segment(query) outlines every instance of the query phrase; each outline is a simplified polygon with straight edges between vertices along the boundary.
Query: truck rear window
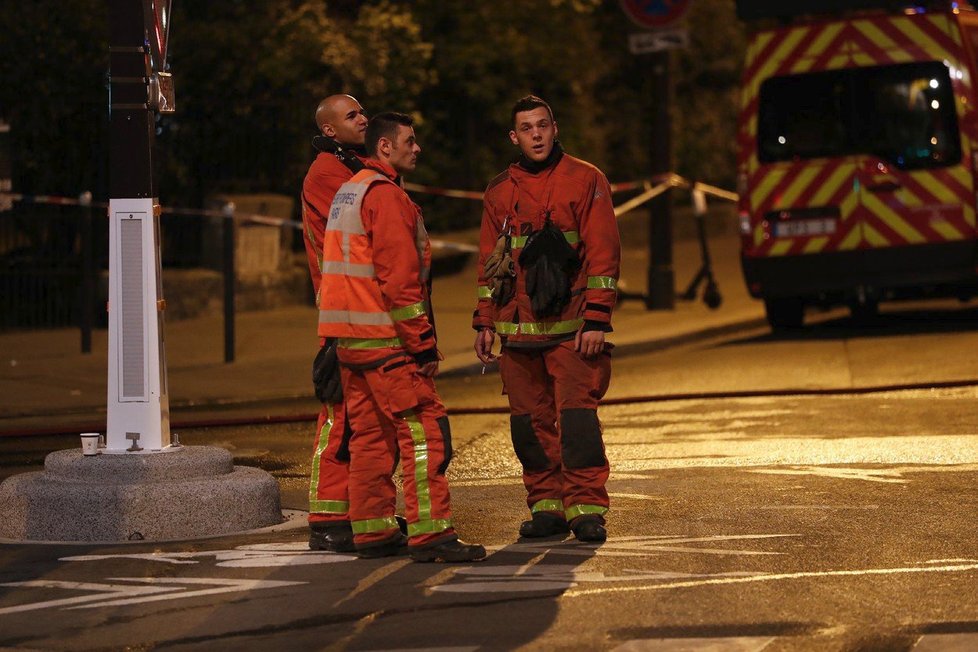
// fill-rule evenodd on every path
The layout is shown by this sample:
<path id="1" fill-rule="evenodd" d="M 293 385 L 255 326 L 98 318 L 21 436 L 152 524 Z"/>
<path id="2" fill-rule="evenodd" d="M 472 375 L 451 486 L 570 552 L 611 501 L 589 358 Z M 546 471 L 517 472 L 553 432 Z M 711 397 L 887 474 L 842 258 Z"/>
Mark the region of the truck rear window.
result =
<path id="1" fill-rule="evenodd" d="M 937 61 L 874 67 L 866 67 L 770 78 L 763 83 L 760 91 L 758 125 L 758 158 L 762 162 L 856 155 L 875 155 L 902 169 L 915 169 L 953 165 L 961 160 L 961 148 L 949 68 Z"/>

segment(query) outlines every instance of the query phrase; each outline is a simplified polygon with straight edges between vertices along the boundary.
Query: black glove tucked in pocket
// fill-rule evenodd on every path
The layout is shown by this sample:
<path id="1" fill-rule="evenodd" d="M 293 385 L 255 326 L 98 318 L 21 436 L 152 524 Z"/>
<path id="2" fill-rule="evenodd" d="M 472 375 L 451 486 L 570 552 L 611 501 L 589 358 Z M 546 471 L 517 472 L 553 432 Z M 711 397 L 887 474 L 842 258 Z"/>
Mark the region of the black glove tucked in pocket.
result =
<path id="1" fill-rule="evenodd" d="M 335 339 L 327 339 L 326 342 L 317 354 L 312 365 L 312 378 L 316 397 L 320 402 L 332 404 L 342 402 L 343 397 L 340 374 L 340 365 L 337 355 Z"/>

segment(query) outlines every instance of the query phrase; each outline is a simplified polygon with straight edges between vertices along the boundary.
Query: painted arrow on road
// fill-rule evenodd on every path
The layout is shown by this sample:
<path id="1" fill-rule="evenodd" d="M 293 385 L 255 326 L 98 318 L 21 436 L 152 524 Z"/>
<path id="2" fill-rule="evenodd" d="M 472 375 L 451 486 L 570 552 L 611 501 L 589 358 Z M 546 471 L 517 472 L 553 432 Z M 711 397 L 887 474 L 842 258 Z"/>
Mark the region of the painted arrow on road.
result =
<path id="1" fill-rule="evenodd" d="M 51 608 L 77 609 L 127 605 L 245 591 L 275 588 L 304 584 L 305 582 L 262 580 L 202 578 L 106 578 L 112 582 L 132 582 L 137 584 L 110 584 L 48 580 L 2 583 L 4 587 L 85 591 L 84 595 L 0 608 L 0 616 L 20 612 Z M 211 586 L 203 589 L 189 590 L 194 586 Z"/>

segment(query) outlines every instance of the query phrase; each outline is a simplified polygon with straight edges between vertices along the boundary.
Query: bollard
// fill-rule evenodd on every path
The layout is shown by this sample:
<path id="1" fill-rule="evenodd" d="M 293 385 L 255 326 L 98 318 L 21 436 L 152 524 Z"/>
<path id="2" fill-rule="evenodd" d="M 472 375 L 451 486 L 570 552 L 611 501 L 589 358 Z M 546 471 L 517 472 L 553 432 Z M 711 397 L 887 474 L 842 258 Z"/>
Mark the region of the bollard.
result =
<path id="1" fill-rule="evenodd" d="M 222 258 L 223 266 L 224 298 L 224 357 L 225 363 L 233 362 L 235 358 L 235 292 L 236 288 L 235 265 L 235 229 L 234 216 L 235 206 L 233 202 L 227 202 L 221 210 L 224 215 L 222 228 L 223 240 L 223 254 Z"/>
<path id="2" fill-rule="evenodd" d="M 92 353 L 92 330 L 94 321 L 95 279 L 93 241 L 93 219 L 91 203 L 92 195 L 90 191 L 84 191 L 79 196 L 79 204 L 83 209 L 81 235 L 81 289 L 79 321 L 81 340 L 81 353 L 86 354 Z"/>

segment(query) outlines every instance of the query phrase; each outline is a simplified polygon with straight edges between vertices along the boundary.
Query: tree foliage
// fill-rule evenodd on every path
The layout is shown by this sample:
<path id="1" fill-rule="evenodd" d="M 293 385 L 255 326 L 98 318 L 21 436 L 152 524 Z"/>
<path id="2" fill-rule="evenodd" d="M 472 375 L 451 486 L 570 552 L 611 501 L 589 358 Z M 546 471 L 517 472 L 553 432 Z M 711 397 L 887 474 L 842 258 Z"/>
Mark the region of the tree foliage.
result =
<path id="1" fill-rule="evenodd" d="M 3 3 L 0 15 L 0 114 L 12 127 L 10 136 L 15 192 L 77 195 L 82 190 L 104 185 L 107 144 L 107 108 L 105 75 L 108 64 L 108 16 L 104 5 L 81 0 L 38 0 L 28 3 Z"/>
<path id="2" fill-rule="evenodd" d="M 177 0 L 173 6 L 170 59 L 176 87 L 177 113 L 159 120 L 157 146 L 160 195 L 169 204 L 199 205 L 208 195 L 239 190 L 296 193 L 312 155 L 313 111 L 321 97 L 343 91 L 358 97 L 370 114 L 393 108 L 414 114 L 423 151 L 415 181 L 477 190 L 517 156 L 508 138 L 511 104 L 531 91 L 547 99 L 554 108 L 565 149 L 600 166 L 614 181 L 647 177 L 652 125 L 648 122 L 656 99 L 649 91 L 648 58 L 627 51 L 627 34 L 636 31 L 613 0 L 498 0 L 494 2 L 363 0 L 227 0 L 218 3 Z M 0 14 L 0 111 L 13 126 L 15 189 L 28 192 L 74 194 L 89 187 L 104 196 L 106 147 L 107 2 L 37 0 L 32 3 L 6 3 Z M 673 53 L 673 157 L 679 173 L 727 186 L 732 185 L 736 101 L 744 39 L 730 0 L 693 0 L 687 21 L 691 37 L 690 49 Z M 475 203 L 424 197 L 425 214 L 435 227 L 471 226 L 479 219 Z"/>

